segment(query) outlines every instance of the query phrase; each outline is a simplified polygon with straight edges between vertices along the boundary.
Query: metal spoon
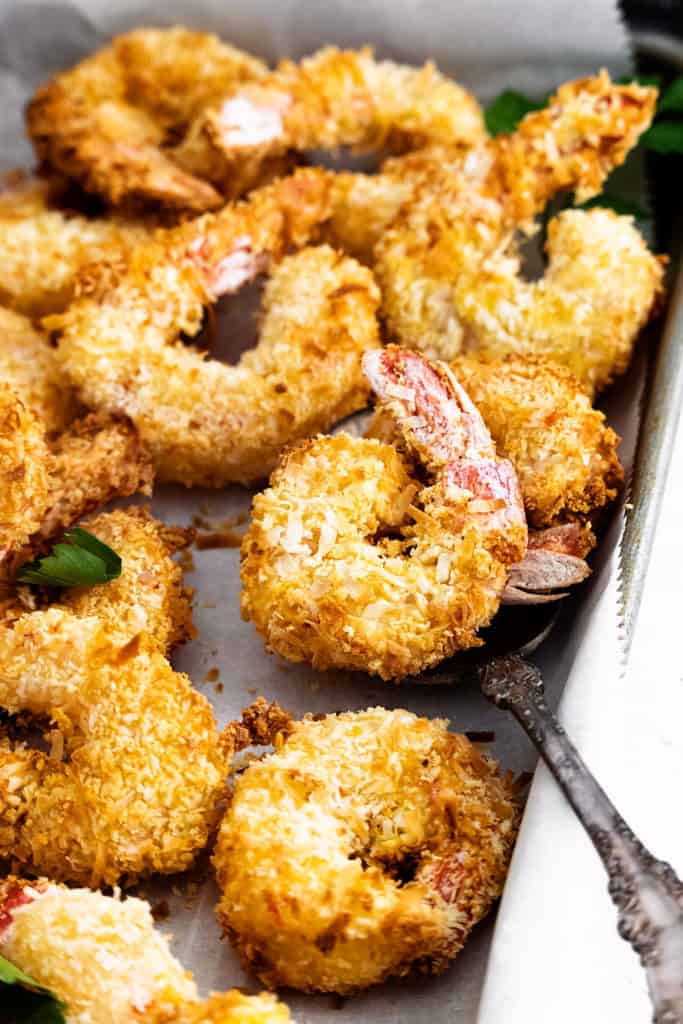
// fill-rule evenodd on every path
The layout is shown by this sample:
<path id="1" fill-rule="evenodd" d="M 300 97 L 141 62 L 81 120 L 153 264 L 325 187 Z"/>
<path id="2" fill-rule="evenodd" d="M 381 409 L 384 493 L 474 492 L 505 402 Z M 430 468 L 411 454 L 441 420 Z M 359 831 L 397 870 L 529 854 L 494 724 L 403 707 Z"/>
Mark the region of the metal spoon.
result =
<path id="1" fill-rule="evenodd" d="M 546 703 L 540 672 L 516 653 L 492 659 L 478 670 L 483 694 L 496 705 L 511 712 L 535 746 L 566 796 L 590 838 L 607 871 L 609 892 L 617 908 L 619 933 L 636 951 L 645 970 L 654 1013 L 653 1024 L 683 1024 L 683 884 L 668 863 L 656 859 L 635 836 L 594 777 Z"/>

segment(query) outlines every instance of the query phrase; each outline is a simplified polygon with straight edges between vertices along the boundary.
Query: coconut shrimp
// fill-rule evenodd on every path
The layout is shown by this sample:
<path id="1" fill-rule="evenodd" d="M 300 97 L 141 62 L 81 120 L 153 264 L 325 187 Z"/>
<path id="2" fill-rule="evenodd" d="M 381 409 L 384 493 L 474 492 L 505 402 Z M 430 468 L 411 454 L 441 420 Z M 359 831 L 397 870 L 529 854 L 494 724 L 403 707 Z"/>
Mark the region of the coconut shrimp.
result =
<path id="1" fill-rule="evenodd" d="M 649 250 L 630 219 L 602 210 L 568 211 L 550 223 L 548 244 L 549 266 L 544 278 L 532 283 L 521 280 L 514 230 L 530 230 L 533 217 L 558 190 L 573 189 L 580 202 L 598 192 L 608 172 L 621 163 L 651 119 L 657 91 L 634 85 L 614 86 L 604 71 L 600 76 L 562 85 L 545 110 L 529 114 L 511 136 L 496 138 L 440 166 L 418 153 L 405 159 L 418 175 L 428 175 L 429 187 L 418 188 L 375 248 L 377 274 L 383 291 L 383 308 L 390 331 L 404 344 L 450 360 L 463 350 L 545 355 L 568 365 L 590 393 L 602 389 L 627 363 L 635 337 L 649 316 L 661 289 L 662 264 Z"/>
<path id="2" fill-rule="evenodd" d="M 352 147 L 358 152 L 387 149 L 396 152 L 410 151 L 436 141 L 466 147 L 485 138 L 483 115 L 474 97 L 456 83 L 439 73 L 432 63 L 416 68 L 385 61 L 376 61 L 370 48 L 343 51 L 327 46 L 299 63 L 284 60 L 268 76 L 236 87 L 195 126 L 178 149 L 178 157 L 187 169 L 200 171 L 208 163 L 207 151 L 220 154 L 213 178 L 229 181 L 247 166 L 253 175 L 263 164 L 291 151 Z"/>
<path id="3" fill-rule="evenodd" d="M 116 498 L 127 497 L 137 492 L 151 493 L 152 464 L 134 426 L 123 417 L 98 413 L 74 420 L 78 407 L 74 394 L 46 337 L 20 315 L 0 308 L 0 374 L 4 377 L 2 403 L 2 438 L 3 456 L 0 472 L 1 509 L 0 575 L 3 579 L 59 531 L 73 524 L 82 516 Z"/>
<path id="4" fill-rule="evenodd" d="M 248 997 L 235 990 L 200 1001 L 193 979 L 172 954 L 166 937 L 155 929 L 150 906 L 146 901 L 132 897 L 123 899 L 87 889 L 70 889 L 43 878 L 33 881 L 9 877 L 0 882 L 0 954 L 56 996 L 65 1006 L 67 1024 L 230 1024 L 286 1024 L 291 1019 L 285 1006 L 268 993 Z"/>
<path id="5" fill-rule="evenodd" d="M 107 216 L 86 216 L 66 206 L 63 184 L 53 181 L 19 176 L 15 174 L 0 192 L 0 245 L 3 255 L 3 273 L 0 282 L 0 302 L 33 318 L 63 310 L 73 298 L 77 279 L 87 266 L 102 260 L 112 260 L 128 251 L 131 246 L 147 237 L 154 226 L 152 219 L 139 220 L 114 214 Z"/>
<path id="6" fill-rule="evenodd" d="M 519 811 L 515 787 L 509 776 L 500 776 L 495 763 L 480 754 L 465 736 L 449 733 L 445 721 L 421 719 L 406 711 L 378 708 L 277 725 L 270 738 L 276 751 L 252 762 L 238 778 L 219 832 L 214 859 L 221 896 L 217 915 L 245 965 L 267 986 L 289 986 L 302 990 L 347 993 L 413 970 L 440 974 L 463 945 L 472 926 L 485 915 L 501 891 L 513 845 Z"/>
<path id="7" fill-rule="evenodd" d="M 587 521 L 613 501 L 623 480 L 623 471 L 617 455 L 618 435 L 606 424 L 604 414 L 594 408 L 578 382 L 565 368 L 547 359 L 512 357 L 501 360 L 471 356 L 458 358 L 450 365 L 453 372 L 479 410 L 500 454 L 511 461 L 518 476 L 529 525 L 538 530 L 572 519 Z"/>
<path id="8" fill-rule="evenodd" d="M 143 548 L 114 592 L 107 585 L 91 588 L 87 595 L 72 595 L 45 608 L 5 617 L 0 633 L 0 706 L 10 713 L 23 713 L 51 720 L 50 753 L 28 748 L 8 735 L 0 740 L 0 854 L 32 872 L 88 885 L 111 884 L 153 872 L 171 873 L 186 869 L 206 843 L 216 823 L 230 751 L 220 743 L 209 701 L 194 690 L 186 676 L 173 671 L 163 650 L 180 638 L 187 598 L 179 591 L 176 572 L 164 554 L 160 567 L 149 563 L 150 537 L 143 524 Z M 168 536 L 160 526 L 156 548 L 168 548 Z M 139 519 L 131 519 L 133 531 L 141 534 Z"/>
<path id="9" fill-rule="evenodd" d="M 49 322 L 60 331 L 58 352 L 64 368 L 85 404 L 102 410 L 126 412 L 150 448 L 160 479 L 214 486 L 263 478 L 271 470 L 283 445 L 323 429 L 366 404 L 368 391 L 361 367 L 361 353 L 380 344 L 376 314 L 380 296 L 370 271 L 326 246 L 307 248 L 282 258 L 287 251 L 306 242 L 329 213 L 332 174 L 305 170 L 253 194 L 244 203 L 159 235 L 152 242 L 135 250 L 123 274 L 105 275 L 100 289 L 76 302 L 65 315 Z M 270 261 L 276 263 L 265 290 L 258 346 L 244 354 L 236 367 L 224 365 L 181 343 L 180 334 L 195 335 L 201 327 L 205 307 L 266 268 Z"/>
<path id="10" fill-rule="evenodd" d="M 114 204 L 133 201 L 198 212 L 220 206 L 224 199 L 202 173 L 192 174 L 183 169 L 173 153 L 177 143 L 208 104 L 219 101 L 230 89 L 267 73 L 262 62 L 210 35 L 178 27 L 166 29 L 140 29 L 118 37 L 102 50 L 41 86 L 27 108 L 27 127 L 40 161 Z"/>
<path id="11" fill-rule="evenodd" d="M 476 408 L 445 365 L 428 363 L 422 355 L 392 347 L 367 353 L 363 365 L 384 413 L 394 419 L 403 447 L 345 435 L 314 438 L 288 450 L 272 476 L 269 488 L 254 499 L 252 521 L 242 543 L 242 616 L 253 621 L 269 648 L 293 661 L 310 661 L 315 667 L 357 669 L 391 679 L 417 673 L 460 650 L 479 644 L 476 631 L 491 621 L 499 605 L 510 567 L 522 559 L 528 539 L 522 499 L 512 464 L 496 457 L 492 440 Z"/>

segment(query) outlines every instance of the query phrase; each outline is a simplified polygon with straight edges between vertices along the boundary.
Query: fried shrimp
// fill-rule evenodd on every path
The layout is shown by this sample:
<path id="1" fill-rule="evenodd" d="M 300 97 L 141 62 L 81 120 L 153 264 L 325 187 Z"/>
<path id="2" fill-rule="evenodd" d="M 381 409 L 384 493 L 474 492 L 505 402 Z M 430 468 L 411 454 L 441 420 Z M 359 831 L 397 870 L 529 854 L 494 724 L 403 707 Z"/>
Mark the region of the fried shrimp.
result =
<path id="1" fill-rule="evenodd" d="M 47 434 L 51 436 L 64 430 L 77 414 L 78 406 L 73 389 L 46 335 L 35 328 L 27 317 L 0 307 L 0 379 L 11 385 L 23 400 L 42 421 Z"/>
<path id="2" fill-rule="evenodd" d="M 479 410 L 500 454 L 511 461 L 517 473 L 530 527 L 540 529 L 574 519 L 585 521 L 604 508 L 615 498 L 623 477 L 623 471 L 616 453 L 619 437 L 607 426 L 603 413 L 591 407 L 590 400 L 578 382 L 566 369 L 548 359 L 512 357 L 502 360 L 471 356 L 460 357 L 450 365 L 453 372 Z"/>
<path id="3" fill-rule="evenodd" d="M 219 176 L 228 181 L 246 165 L 255 172 L 263 163 L 293 150 L 332 149 L 350 145 L 358 152 L 387 149 L 396 152 L 409 151 L 436 141 L 465 147 L 481 141 L 485 136 L 483 117 L 476 100 L 458 84 L 439 73 L 432 63 L 416 68 L 385 61 L 377 62 L 370 47 L 355 51 L 326 47 L 297 63 L 285 59 L 268 76 L 237 87 L 215 109 L 208 111 L 200 130 L 188 135 L 178 152 L 185 168 L 192 169 L 195 161 L 199 171 L 207 162 L 206 150 L 220 153 L 224 163 Z"/>
<path id="4" fill-rule="evenodd" d="M 178 142 L 207 105 L 219 101 L 228 91 L 247 81 L 265 75 L 266 67 L 258 60 L 220 41 L 216 36 L 176 27 L 167 29 L 140 29 L 116 38 L 107 47 L 44 84 L 30 102 L 27 113 L 28 131 L 41 161 L 114 204 L 132 200 L 199 212 L 220 206 L 224 198 L 203 175 L 185 172 L 173 153 Z"/>
<path id="5" fill-rule="evenodd" d="M 105 411 L 125 411 L 151 449 L 160 479 L 212 486 L 260 479 L 271 470 L 283 445 L 327 427 L 366 404 L 368 390 L 361 368 L 361 354 L 380 343 L 375 313 L 380 297 L 370 271 L 326 246 L 304 249 L 286 257 L 273 271 L 265 291 L 260 339 L 256 347 L 243 355 L 236 367 L 222 364 L 179 342 L 181 331 L 192 337 L 200 330 L 205 307 L 218 296 L 234 290 L 309 237 L 329 213 L 332 174 L 306 170 L 255 193 L 244 203 L 159 235 L 152 242 L 135 250 L 123 275 L 105 275 L 100 289 L 76 302 L 63 317 L 52 318 L 51 324 L 60 330 L 59 357 L 85 404 Z"/>
<path id="6" fill-rule="evenodd" d="M 393 418 L 403 451 L 388 443 L 343 435 L 314 438 L 288 450 L 271 478 L 270 487 L 254 499 L 252 521 L 242 543 L 242 613 L 264 637 L 268 648 L 293 661 L 307 661 L 321 669 L 332 667 L 361 670 L 389 679 L 417 673 L 459 650 L 480 644 L 476 631 L 489 623 L 497 610 L 510 567 L 523 557 L 528 539 L 522 501 L 512 464 L 496 457 L 492 440 L 476 408 L 443 364 L 429 364 L 422 355 L 392 347 L 365 355 L 364 368 L 385 414 Z"/>
<path id="7" fill-rule="evenodd" d="M 85 515 L 98 509 L 115 499 L 139 493 L 149 495 L 152 490 L 153 471 L 149 456 L 132 424 L 124 418 L 102 414 L 90 414 L 76 421 L 50 444 L 51 463 L 50 468 L 48 502 L 36 540 L 50 538 Z"/>
<path id="8" fill-rule="evenodd" d="M 3 273 L 0 282 L 0 302 L 11 308 L 34 318 L 63 310 L 73 298 L 77 277 L 88 265 L 105 259 L 112 260 L 118 252 L 122 255 L 150 233 L 154 223 L 149 219 L 143 221 L 117 215 L 88 217 L 61 204 L 59 183 L 14 175 L 10 184 L 0 191 L 0 248 L 3 254 Z"/>
<path id="9" fill-rule="evenodd" d="M 180 639 L 188 624 L 187 600 L 168 554 L 176 541 L 159 525 L 157 540 L 139 513 L 119 512 L 112 528 L 120 544 L 127 516 L 139 550 L 132 557 L 123 550 L 129 568 L 112 592 L 107 584 L 70 596 L 43 609 L 6 616 L 0 631 L 0 706 L 12 714 L 20 712 L 52 720 L 50 753 L 27 748 L 7 734 L 0 742 L 0 853 L 30 871 L 91 885 L 129 881 L 146 873 L 183 871 L 206 843 L 216 823 L 230 751 L 220 744 L 209 702 L 192 688 L 189 679 L 173 670 L 162 652 Z M 98 534 L 97 520 L 88 526 Z"/>
<path id="10" fill-rule="evenodd" d="M 620 163 L 651 120 L 657 91 L 634 85 L 614 86 L 604 71 L 600 76 L 562 85 L 545 110 L 527 115 L 512 135 L 491 140 L 467 153 L 440 161 L 419 152 L 406 157 L 403 172 L 423 182 L 376 245 L 376 269 L 383 292 L 383 308 L 390 332 L 404 344 L 450 360 L 463 350 L 546 355 L 568 364 L 588 391 L 598 391 L 626 366 L 636 335 L 650 314 L 661 288 L 662 268 L 632 224 L 632 220 L 601 210 L 567 212 L 550 224 L 548 248 L 550 263 L 544 279 L 530 284 L 521 280 L 514 231 L 530 231 L 533 216 L 560 190 L 572 189 L 580 201 L 596 194 L 609 171 Z M 623 287 L 623 265 L 628 268 L 628 288 Z"/>
<path id="11" fill-rule="evenodd" d="M 9 877 L 0 882 L 0 954 L 56 996 L 66 1006 L 66 1024 L 251 1024 L 286 1024 L 290 1019 L 287 1008 L 268 993 L 248 997 L 235 990 L 200 1001 L 192 978 L 171 953 L 167 938 L 155 929 L 149 904 L 138 898 L 121 899 L 86 889 L 70 889 L 43 878 L 33 881 Z"/>
<path id="12" fill-rule="evenodd" d="M 293 722 L 271 735 L 276 751 L 252 762 L 238 779 L 220 828 L 214 858 L 221 895 L 218 917 L 244 962 L 266 985 L 345 994 L 412 971 L 441 973 L 463 945 L 472 926 L 485 915 L 501 891 L 516 832 L 518 807 L 512 778 L 499 775 L 495 763 L 482 756 L 464 736 L 448 732 L 444 721 L 421 719 L 404 710 L 373 709 Z"/>

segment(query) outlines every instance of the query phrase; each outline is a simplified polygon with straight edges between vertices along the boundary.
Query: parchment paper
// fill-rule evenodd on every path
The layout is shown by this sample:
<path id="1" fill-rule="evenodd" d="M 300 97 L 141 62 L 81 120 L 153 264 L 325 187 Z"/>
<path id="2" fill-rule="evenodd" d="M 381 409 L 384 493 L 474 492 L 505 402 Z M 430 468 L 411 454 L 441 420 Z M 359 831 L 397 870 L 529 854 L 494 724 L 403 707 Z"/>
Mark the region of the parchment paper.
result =
<path id="1" fill-rule="evenodd" d="M 566 79 L 607 67 L 616 76 L 629 69 L 626 37 L 614 4 L 608 0 L 537 2 L 440 2 L 436 0 L 379 0 L 327 3 L 305 0 L 195 3 L 179 0 L 163 5 L 84 0 L 78 5 L 0 2 L 0 168 L 31 164 L 32 152 L 22 136 L 21 104 L 47 74 L 78 59 L 116 31 L 142 24 L 182 23 L 213 30 L 233 42 L 269 58 L 306 53 L 325 43 L 355 46 L 370 41 L 381 56 L 420 64 L 430 57 L 485 99 L 507 86 L 541 94 Z M 258 694 L 265 694 L 297 713 L 324 712 L 370 706 L 406 707 L 428 716 L 447 716 L 458 729 L 495 730 L 494 754 L 515 772 L 534 768 L 533 751 L 514 723 L 486 703 L 473 684 L 457 687 L 394 687 L 359 676 L 317 673 L 267 656 L 254 629 L 239 619 L 238 553 L 237 549 L 195 551 L 189 581 L 196 589 L 195 618 L 199 638 L 177 653 L 175 661 L 211 699 L 221 726 Z M 451 969 L 442 978 L 385 985 L 346 1001 L 283 993 L 299 1023 L 373 1021 L 401 1023 L 428 1017 L 436 1023 L 456 1020 L 465 1024 L 475 1021 L 493 928 L 493 916 L 477 930 Z M 194 973 L 202 991 L 238 985 L 253 989 L 259 987 L 242 973 L 228 944 L 221 943 L 213 912 L 217 892 L 199 869 L 189 878 L 146 883 L 142 891 L 154 900 L 167 899 L 171 915 L 162 926 L 173 933 L 174 951 Z M 562 608 L 556 630 L 537 654 L 551 697 L 559 694 L 598 610 L 600 614 L 601 666 L 596 686 L 619 676 L 612 554 L 620 529 L 619 511 L 597 557 L 595 574 L 580 596 Z M 251 496 L 245 489 L 232 488 L 219 493 L 163 487 L 154 495 L 153 512 L 168 522 L 189 523 L 197 513 L 216 523 L 248 513 Z M 607 403 L 611 421 L 624 437 L 621 454 L 628 468 L 633 454 L 644 357 L 642 348 L 633 368 Z M 222 303 L 220 351 L 233 357 L 250 338 L 242 299 Z M 487 988 L 486 1024 L 548 1020 L 539 1002 L 538 1013 L 521 1017 L 497 1003 L 494 974 Z M 510 884 L 511 902 L 525 875 L 525 852 L 534 842 L 539 814 L 536 807 L 533 830 L 524 828 Z M 549 828 L 567 820 L 571 813 L 558 801 Z M 595 871 L 572 882 L 593 891 L 597 883 Z M 514 963 L 515 951 L 496 943 L 508 968 Z M 581 664 L 584 681 L 591 668 L 592 654 L 583 650 Z M 510 919 L 519 927 L 520 917 L 512 906 Z M 552 888 L 566 882 L 548 874 Z M 217 668 L 218 681 L 205 678 Z M 567 949 L 578 955 L 578 940 Z M 618 944 L 615 932 L 605 940 Z"/>

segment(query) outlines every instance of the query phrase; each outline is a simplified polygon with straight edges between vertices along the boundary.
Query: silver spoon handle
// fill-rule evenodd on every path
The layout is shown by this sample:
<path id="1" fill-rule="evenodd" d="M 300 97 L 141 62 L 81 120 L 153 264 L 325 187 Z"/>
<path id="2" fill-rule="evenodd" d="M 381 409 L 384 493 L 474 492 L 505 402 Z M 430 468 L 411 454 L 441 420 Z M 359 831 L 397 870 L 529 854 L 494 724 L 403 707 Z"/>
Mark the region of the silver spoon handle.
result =
<path id="1" fill-rule="evenodd" d="M 509 709 L 524 729 L 560 786 L 592 841 L 607 871 L 610 895 L 618 910 L 618 930 L 638 954 L 645 970 L 654 1011 L 653 1024 L 683 1024 L 683 885 L 669 864 L 653 857 L 632 832 L 586 765 L 545 701 L 541 676 L 537 669 L 518 656 L 496 658 L 480 671 L 483 693 L 499 707 Z"/>

